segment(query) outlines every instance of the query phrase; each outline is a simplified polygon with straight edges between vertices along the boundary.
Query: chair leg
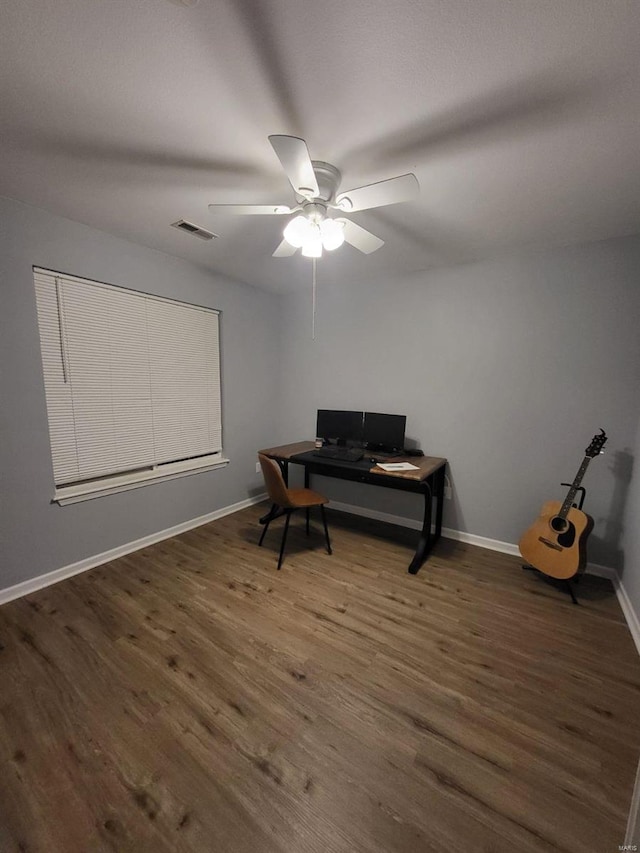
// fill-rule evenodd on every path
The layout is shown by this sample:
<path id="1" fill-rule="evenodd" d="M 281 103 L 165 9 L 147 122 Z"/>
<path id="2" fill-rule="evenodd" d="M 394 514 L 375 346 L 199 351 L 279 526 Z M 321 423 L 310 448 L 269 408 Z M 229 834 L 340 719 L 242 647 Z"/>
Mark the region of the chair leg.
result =
<path id="1" fill-rule="evenodd" d="M 308 506 L 306 509 L 306 535 L 309 536 L 310 530 L 309 526 L 310 520 L 310 510 Z"/>
<path id="2" fill-rule="evenodd" d="M 322 519 L 325 533 L 327 550 L 328 554 L 331 555 L 332 553 L 328 529 L 326 520 L 326 516 L 325 512 L 324 505 L 320 504 L 320 510 Z"/>
<path id="3" fill-rule="evenodd" d="M 274 516 L 277 505 L 273 503 L 269 512 L 265 518 L 263 530 L 258 545 L 262 546 L 266 533 L 270 523 Z"/>
<path id="4" fill-rule="evenodd" d="M 280 570 L 283 560 L 284 553 L 291 513 L 287 511 L 280 551 L 277 569 Z"/>

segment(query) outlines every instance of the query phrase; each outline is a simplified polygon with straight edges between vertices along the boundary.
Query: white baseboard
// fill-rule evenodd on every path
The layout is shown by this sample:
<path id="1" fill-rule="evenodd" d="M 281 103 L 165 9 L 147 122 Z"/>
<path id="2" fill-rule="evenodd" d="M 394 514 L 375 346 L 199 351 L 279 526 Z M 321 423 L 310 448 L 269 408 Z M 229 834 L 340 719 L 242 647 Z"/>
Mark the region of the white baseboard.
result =
<path id="1" fill-rule="evenodd" d="M 519 550 L 517 545 L 493 539 L 448 528 L 443 528 L 442 533 L 443 537 L 495 551 L 508 554 L 512 556 L 519 556 Z"/>
<path id="2" fill-rule="evenodd" d="M 422 526 L 422 522 L 416 520 L 394 515 L 384 512 L 352 505 L 337 501 L 332 499 L 328 505 L 329 508 L 358 516 L 364 517 L 416 530 L 421 530 Z"/>
<path id="3" fill-rule="evenodd" d="M 613 582 L 617 597 L 638 651 L 640 655 L 640 620 L 625 589 L 623 583 L 616 574 Z"/>
<path id="4" fill-rule="evenodd" d="M 586 573 L 608 579 L 612 582 L 619 603 L 637 649 L 640 655 L 640 620 L 616 571 L 612 568 L 588 562 L 586 569 Z M 443 527 L 442 532 L 443 537 L 514 556 L 518 556 L 520 552 L 516 544 L 501 541 Z M 331 501 L 330 506 L 337 510 L 420 531 L 423 525 L 420 521 L 335 501 Z"/>
<path id="5" fill-rule="evenodd" d="M 0 605 L 29 594 L 53 584 L 133 552 L 236 512 L 258 503 L 266 499 L 267 494 L 261 494 L 214 511 L 112 549 L 9 587 L 0 591 Z"/>
<path id="6" fill-rule="evenodd" d="M 619 849 L 635 850 L 640 849 L 640 763 L 639 761 L 632 798 L 624 844 L 628 846 Z"/>
<path id="7" fill-rule="evenodd" d="M 142 538 L 53 571 L 0 590 L 0 605 L 29 594 L 48 586 L 138 550 L 254 505 L 266 499 L 266 493 L 255 496 Z M 612 581 L 619 602 L 639 654 L 640 650 L 640 620 L 615 569 L 595 564 L 587 564 L 587 573 L 606 578 Z M 422 523 L 417 520 L 331 500 L 331 507 L 336 510 L 420 531 Z M 517 545 L 448 528 L 442 528 L 443 537 L 499 552 L 516 556 L 520 553 Z"/>

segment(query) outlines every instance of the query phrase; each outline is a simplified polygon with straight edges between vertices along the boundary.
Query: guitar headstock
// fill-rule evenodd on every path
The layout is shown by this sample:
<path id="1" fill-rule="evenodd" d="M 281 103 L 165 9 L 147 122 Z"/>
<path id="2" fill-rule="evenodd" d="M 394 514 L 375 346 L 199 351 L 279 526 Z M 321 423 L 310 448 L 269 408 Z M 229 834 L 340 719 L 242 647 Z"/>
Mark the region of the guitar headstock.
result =
<path id="1" fill-rule="evenodd" d="M 605 432 L 602 428 L 599 434 L 595 434 L 589 446 L 585 451 L 586 456 L 593 458 L 600 454 L 604 445 L 607 441 L 607 437 Z"/>

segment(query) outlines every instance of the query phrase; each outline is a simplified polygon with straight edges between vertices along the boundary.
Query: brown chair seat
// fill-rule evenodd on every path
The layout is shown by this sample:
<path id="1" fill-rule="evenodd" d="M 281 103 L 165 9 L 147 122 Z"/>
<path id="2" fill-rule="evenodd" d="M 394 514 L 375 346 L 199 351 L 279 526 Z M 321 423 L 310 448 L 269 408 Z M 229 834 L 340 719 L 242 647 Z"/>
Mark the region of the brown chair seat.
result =
<path id="1" fill-rule="evenodd" d="M 258 545 L 262 546 L 269 525 L 274 518 L 282 514 L 286 514 L 286 518 L 281 545 L 277 568 L 281 569 L 291 513 L 298 509 L 306 509 L 306 531 L 309 536 L 309 511 L 311 507 L 319 506 L 323 523 L 328 554 L 332 553 L 324 506 L 328 502 L 328 498 L 319 493 L 307 488 L 295 488 L 289 489 L 286 484 L 279 464 L 274 460 L 262 454 L 258 454 L 268 494 L 272 502 L 272 507 L 264 522 L 264 527 Z"/>
<path id="2" fill-rule="evenodd" d="M 328 498 L 308 488 L 293 488 L 287 490 L 288 497 L 292 508 L 303 508 L 328 504 Z"/>

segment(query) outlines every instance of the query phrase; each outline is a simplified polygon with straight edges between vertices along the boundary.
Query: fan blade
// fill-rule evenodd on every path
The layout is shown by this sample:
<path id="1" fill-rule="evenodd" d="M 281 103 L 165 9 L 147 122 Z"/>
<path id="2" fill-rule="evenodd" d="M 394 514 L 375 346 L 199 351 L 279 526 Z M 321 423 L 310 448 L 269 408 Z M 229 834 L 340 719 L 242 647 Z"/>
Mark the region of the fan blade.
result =
<path id="1" fill-rule="evenodd" d="M 287 257 L 291 256 L 296 253 L 297 249 L 290 244 L 285 240 L 283 240 L 276 249 L 273 253 L 272 257 Z"/>
<path id="2" fill-rule="evenodd" d="M 300 208 L 292 208 L 286 205 L 259 205 L 237 204 L 209 204 L 208 208 L 210 212 L 219 212 L 238 215 L 265 215 L 274 214 L 279 215 L 291 213 Z"/>
<path id="3" fill-rule="evenodd" d="M 305 198 L 313 198 L 319 196 L 319 189 L 306 143 L 303 139 L 285 135 L 270 135 L 269 139 L 295 192 Z"/>
<path id="4" fill-rule="evenodd" d="M 419 191 L 419 183 L 414 174 L 410 173 L 404 175 L 357 188 L 337 195 L 336 206 L 345 211 L 358 211 L 411 200 L 417 196 Z"/>
<path id="5" fill-rule="evenodd" d="M 344 231 L 345 241 L 364 253 L 369 254 L 375 251 L 384 245 L 384 241 L 365 229 L 350 220 L 345 220 Z"/>

